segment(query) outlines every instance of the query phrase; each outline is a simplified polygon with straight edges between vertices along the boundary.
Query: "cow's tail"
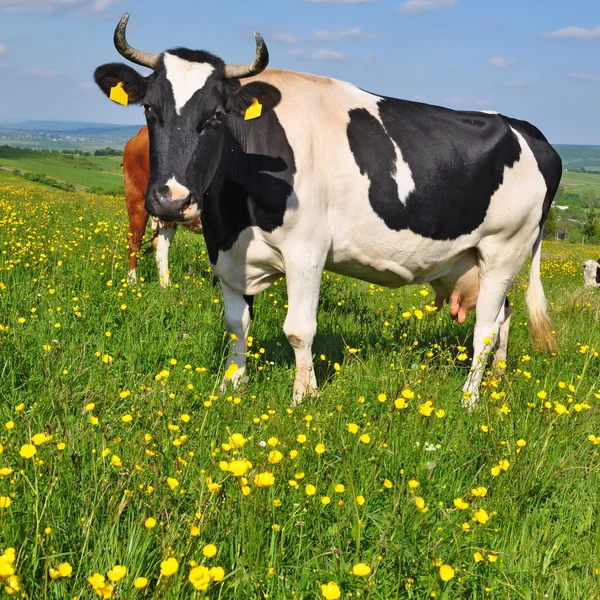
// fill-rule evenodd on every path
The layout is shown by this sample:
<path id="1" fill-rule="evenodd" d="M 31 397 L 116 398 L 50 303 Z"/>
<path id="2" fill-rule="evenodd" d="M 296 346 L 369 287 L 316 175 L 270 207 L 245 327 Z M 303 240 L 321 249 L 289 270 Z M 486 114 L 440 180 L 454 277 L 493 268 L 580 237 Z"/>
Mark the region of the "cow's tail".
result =
<path id="1" fill-rule="evenodd" d="M 539 352 L 556 352 L 556 344 L 552 332 L 553 327 L 550 318 L 548 317 L 546 300 L 541 280 L 540 268 L 541 254 L 541 246 L 543 234 L 543 224 L 533 247 L 528 289 L 526 295 L 526 302 L 529 315 L 529 329 L 531 341 L 534 349 Z"/>

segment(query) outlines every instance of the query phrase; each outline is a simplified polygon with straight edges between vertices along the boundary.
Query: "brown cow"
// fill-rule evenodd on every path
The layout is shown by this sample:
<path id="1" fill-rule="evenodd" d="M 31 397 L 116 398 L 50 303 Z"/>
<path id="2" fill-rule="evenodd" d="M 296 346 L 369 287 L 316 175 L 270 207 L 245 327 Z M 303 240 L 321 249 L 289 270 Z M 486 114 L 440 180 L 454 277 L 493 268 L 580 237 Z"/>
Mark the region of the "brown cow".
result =
<path id="1" fill-rule="evenodd" d="M 149 216 L 145 209 L 145 199 L 149 176 L 149 143 L 147 126 L 143 126 L 136 135 L 127 142 L 123 154 L 123 168 L 125 195 L 129 222 L 128 241 L 130 250 L 129 261 L 128 283 L 133 284 L 137 282 L 136 270 L 138 256 L 142 243 Z M 165 222 L 152 218 L 152 227 L 155 232 L 152 242 L 155 252 L 161 286 L 166 287 L 170 284 L 168 265 L 168 254 L 170 245 L 174 237 L 178 224 Z M 194 233 L 202 233 L 202 226 L 198 217 L 191 221 L 181 224 Z"/>

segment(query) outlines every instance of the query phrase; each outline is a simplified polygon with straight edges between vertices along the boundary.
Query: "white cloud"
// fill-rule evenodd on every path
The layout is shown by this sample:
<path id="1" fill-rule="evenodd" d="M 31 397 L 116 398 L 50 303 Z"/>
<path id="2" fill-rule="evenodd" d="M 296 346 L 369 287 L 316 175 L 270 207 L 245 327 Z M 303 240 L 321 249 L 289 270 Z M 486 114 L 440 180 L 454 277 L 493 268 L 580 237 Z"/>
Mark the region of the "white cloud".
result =
<path id="1" fill-rule="evenodd" d="M 503 84 L 504 87 L 513 88 L 521 88 L 528 87 L 528 83 L 522 80 L 511 80 L 513 81 L 508 81 Z"/>
<path id="2" fill-rule="evenodd" d="M 571 26 L 551 32 L 542 34 L 542 37 L 550 39 L 572 39 L 581 42 L 586 42 L 594 40 L 600 40 L 600 24 L 594 28 L 588 29 L 576 26 Z"/>
<path id="3" fill-rule="evenodd" d="M 579 72 L 573 72 L 569 74 L 569 79 L 576 81 L 585 82 L 600 82 L 600 75 L 590 75 Z"/>
<path id="4" fill-rule="evenodd" d="M 354 28 L 338 31 L 334 31 L 318 30 L 314 31 L 312 36 L 314 40 L 321 42 L 340 41 L 349 39 L 370 38 L 376 37 L 376 35 L 363 33 L 359 27 L 354 27 Z"/>
<path id="5" fill-rule="evenodd" d="M 420 14 L 422 13 L 445 9 L 451 9 L 455 7 L 459 0 L 408 0 L 399 7 L 400 12 L 408 14 Z"/>
<path id="6" fill-rule="evenodd" d="M 274 41 L 286 44 L 294 44 L 298 43 L 303 40 L 301 37 L 293 33 L 281 32 L 282 33 L 277 33 L 269 37 Z"/>
<path id="7" fill-rule="evenodd" d="M 457 96 L 453 97 L 449 97 L 444 100 L 445 103 L 458 107 L 464 108 L 483 107 L 490 106 L 491 103 L 487 100 L 483 99 L 472 99 L 467 97 L 461 96 Z"/>
<path id="8" fill-rule="evenodd" d="M 37 67 L 30 67 L 28 68 L 24 68 L 23 71 L 25 73 L 35 75 L 46 77 L 53 77 L 59 74 L 57 71 L 49 69 Z"/>
<path id="9" fill-rule="evenodd" d="M 122 2 L 122 0 L 0 0 L 0 12 L 27 13 L 37 13 L 46 14 L 67 13 L 79 16 L 88 15 L 92 13 L 102 13 L 115 4 Z"/>
<path id="10" fill-rule="evenodd" d="M 339 62 L 347 62 L 348 60 L 347 55 L 341 52 L 324 49 L 319 49 L 311 54 L 311 58 L 315 60 L 319 60 Z"/>
<path id="11" fill-rule="evenodd" d="M 286 52 L 286 56 L 296 57 L 301 58 L 308 57 L 309 53 L 308 49 L 304 48 L 295 48 L 297 49 L 288 50 L 290 51 Z"/>
<path id="12" fill-rule="evenodd" d="M 8 49 L 5 44 L 1 43 L 0 44 L 0 56 L 7 54 L 8 50 Z"/>
<path id="13" fill-rule="evenodd" d="M 517 64 L 517 60 L 513 58 L 514 59 L 510 59 L 500 56 L 492 56 L 488 61 L 490 65 L 501 68 L 504 67 L 512 67 Z"/>
<path id="14" fill-rule="evenodd" d="M 321 4 L 338 4 L 355 5 L 371 3 L 378 0 L 304 0 L 308 3 Z"/>

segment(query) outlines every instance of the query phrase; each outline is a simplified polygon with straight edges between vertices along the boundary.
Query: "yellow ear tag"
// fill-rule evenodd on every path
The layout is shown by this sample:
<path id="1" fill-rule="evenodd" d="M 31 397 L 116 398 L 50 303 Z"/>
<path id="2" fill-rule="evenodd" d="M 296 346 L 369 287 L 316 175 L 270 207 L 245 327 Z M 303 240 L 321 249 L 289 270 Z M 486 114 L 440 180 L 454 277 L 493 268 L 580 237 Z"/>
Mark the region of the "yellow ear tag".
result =
<path id="1" fill-rule="evenodd" d="M 249 120 L 257 118 L 261 116 L 262 112 L 262 108 L 263 104 L 259 103 L 258 99 L 254 98 L 252 103 L 247 109 L 244 116 L 244 120 Z"/>
<path id="2" fill-rule="evenodd" d="M 119 82 L 117 85 L 111 88 L 109 98 L 113 101 L 122 105 L 127 106 L 128 104 L 128 95 L 123 88 L 123 82 Z"/>

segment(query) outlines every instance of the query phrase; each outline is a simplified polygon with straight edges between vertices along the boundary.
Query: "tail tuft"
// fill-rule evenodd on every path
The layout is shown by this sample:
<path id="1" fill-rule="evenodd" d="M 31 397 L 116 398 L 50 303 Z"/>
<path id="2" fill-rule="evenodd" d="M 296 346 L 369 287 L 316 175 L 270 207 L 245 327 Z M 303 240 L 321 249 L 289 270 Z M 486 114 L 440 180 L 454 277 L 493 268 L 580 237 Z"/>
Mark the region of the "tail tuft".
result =
<path id="1" fill-rule="evenodd" d="M 546 299 L 542 285 L 540 272 L 541 246 L 543 231 L 542 227 L 533 248 L 531 266 L 529 280 L 529 284 L 526 295 L 526 300 L 529 316 L 529 325 L 530 337 L 534 350 L 538 352 L 556 352 L 556 343 L 552 333 L 553 325 L 547 313 Z"/>

